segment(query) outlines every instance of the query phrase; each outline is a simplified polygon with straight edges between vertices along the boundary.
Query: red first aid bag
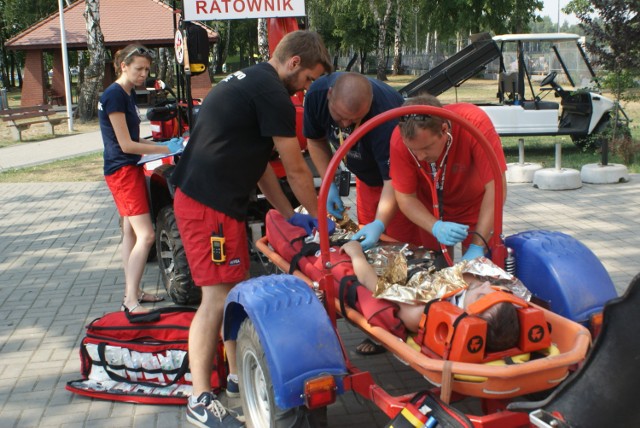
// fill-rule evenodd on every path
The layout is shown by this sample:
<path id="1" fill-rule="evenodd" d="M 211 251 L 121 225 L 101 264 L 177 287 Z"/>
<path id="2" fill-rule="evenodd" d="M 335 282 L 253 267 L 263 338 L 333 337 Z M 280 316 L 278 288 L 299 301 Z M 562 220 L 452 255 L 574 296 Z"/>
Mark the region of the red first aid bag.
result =
<path id="1" fill-rule="evenodd" d="M 87 331 L 80 347 L 80 354 L 82 379 L 68 382 L 65 389 L 75 393 L 101 399 L 149 404 L 173 404 L 184 405 L 191 392 L 192 386 L 188 354 L 188 335 L 191 322 L 195 314 L 195 308 L 175 306 L 164 308 L 141 314 L 133 314 L 122 312 L 109 313 L 93 321 L 86 327 Z M 218 340 L 216 359 L 212 362 L 213 368 L 211 382 L 214 393 L 226 386 L 226 366 L 223 355 L 222 341 Z"/>

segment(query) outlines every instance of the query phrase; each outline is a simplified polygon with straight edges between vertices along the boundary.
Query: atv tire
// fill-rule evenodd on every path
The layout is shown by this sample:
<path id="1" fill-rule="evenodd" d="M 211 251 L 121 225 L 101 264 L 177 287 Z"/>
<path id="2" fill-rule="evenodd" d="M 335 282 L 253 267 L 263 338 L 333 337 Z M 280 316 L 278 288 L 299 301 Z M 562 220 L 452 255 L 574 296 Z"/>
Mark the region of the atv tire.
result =
<path id="1" fill-rule="evenodd" d="M 181 305 L 194 304 L 199 304 L 201 300 L 201 291 L 193 282 L 185 251 L 179 233 L 175 217 L 174 211 L 172 206 L 166 206 L 160 210 L 156 222 L 156 250 L 158 263 L 165 288 L 174 303 Z"/>

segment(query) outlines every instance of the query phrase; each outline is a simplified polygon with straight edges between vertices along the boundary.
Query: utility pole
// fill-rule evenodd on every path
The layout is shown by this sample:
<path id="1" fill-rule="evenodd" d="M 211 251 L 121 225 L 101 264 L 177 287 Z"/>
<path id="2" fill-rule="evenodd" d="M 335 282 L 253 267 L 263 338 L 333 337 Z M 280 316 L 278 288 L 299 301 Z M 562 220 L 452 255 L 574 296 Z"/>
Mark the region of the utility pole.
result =
<path id="1" fill-rule="evenodd" d="M 560 13 L 561 5 L 560 7 L 561 0 L 558 0 L 557 17 L 557 32 L 560 33 Z"/>

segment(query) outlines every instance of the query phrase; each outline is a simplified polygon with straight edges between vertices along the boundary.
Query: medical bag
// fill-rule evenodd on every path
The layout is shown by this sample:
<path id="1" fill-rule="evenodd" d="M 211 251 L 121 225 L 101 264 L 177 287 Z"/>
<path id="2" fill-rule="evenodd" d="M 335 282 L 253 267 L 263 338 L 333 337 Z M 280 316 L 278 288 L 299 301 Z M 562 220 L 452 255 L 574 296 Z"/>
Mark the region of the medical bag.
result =
<path id="1" fill-rule="evenodd" d="M 109 313 L 93 321 L 86 327 L 87 331 L 80 347 L 80 354 L 82 379 L 68 382 L 65 389 L 78 394 L 101 399 L 149 404 L 185 404 L 192 390 L 192 385 L 188 354 L 188 337 L 190 324 L 195 314 L 195 308 L 174 306 L 155 310 L 148 313 L 133 314 L 122 312 Z M 215 393 L 226 386 L 226 367 L 221 340 L 219 340 L 211 378 L 211 384 Z"/>

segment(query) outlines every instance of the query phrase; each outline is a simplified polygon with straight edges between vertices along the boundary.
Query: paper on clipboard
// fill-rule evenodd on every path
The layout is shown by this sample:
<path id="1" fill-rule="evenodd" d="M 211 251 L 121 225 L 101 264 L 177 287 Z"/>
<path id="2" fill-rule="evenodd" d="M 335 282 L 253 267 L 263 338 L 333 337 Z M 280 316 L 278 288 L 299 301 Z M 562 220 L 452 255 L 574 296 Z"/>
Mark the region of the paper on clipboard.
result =
<path id="1" fill-rule="evenodd" d="M 137 162 L 137 165 L 143 165 L 150 162 L 163 159 L 164 158 L 180 154 L 184 151 L 182 150 L 179 151 L 171 153 L 164 153 L 156 154 L 142 155 L 141 159 Z"/>

